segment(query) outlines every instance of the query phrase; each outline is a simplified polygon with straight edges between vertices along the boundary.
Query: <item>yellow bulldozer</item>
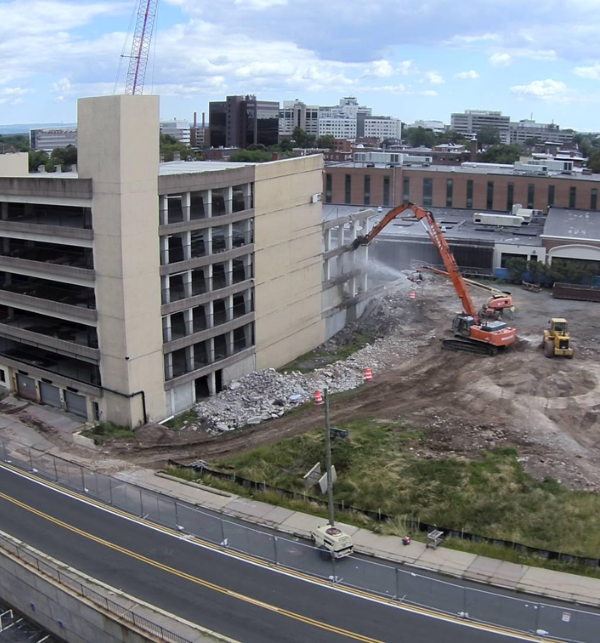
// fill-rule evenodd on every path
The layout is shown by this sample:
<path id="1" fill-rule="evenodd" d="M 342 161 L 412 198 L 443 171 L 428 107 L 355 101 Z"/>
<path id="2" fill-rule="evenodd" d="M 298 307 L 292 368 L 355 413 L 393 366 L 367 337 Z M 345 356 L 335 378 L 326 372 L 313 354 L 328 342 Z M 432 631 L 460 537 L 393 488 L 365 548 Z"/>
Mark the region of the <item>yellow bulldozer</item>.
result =
<path id="1" fill-rule="evenodd" d="M 573 357 L 574 351 L 570 344 L 570 338 L 567 319 L 562 318 L 552 318 L 550 321 L 550 327 L 543 332 L 543 340 L 542 344 L 545 356 L 549 358 L 556 356 L 562 356 L 570 359 Z"/>

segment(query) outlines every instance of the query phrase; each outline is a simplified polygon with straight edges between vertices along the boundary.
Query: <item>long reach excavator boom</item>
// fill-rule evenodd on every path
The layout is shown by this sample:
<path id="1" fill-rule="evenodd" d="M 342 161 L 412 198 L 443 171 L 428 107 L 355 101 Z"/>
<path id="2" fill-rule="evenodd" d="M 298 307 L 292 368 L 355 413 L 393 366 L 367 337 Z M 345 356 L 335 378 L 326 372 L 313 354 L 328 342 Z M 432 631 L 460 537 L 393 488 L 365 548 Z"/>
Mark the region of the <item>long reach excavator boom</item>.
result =
<path id="1" fill-rule="evenodd" d="M 416 219 L 423 224 L 429 237 L 438 250 L 457 294 L 462 304 L 463 312 L 456 315 L 452 327 L 454 338 L 443 340 L 443 348 L 491 355 L 495 355 L 499 349 L 511 344 L 516 340 L 516 330 L 499 321 L 482 321 L 447 241 L 431 212 L 415 204 L 408 202 L 391 209 L 383 218 L 367 235 L 357 237 L 352 244 L 353 249 L 370 244 L 377 235 L 392 221 L 409 210 L 410 214 L 402 219 Z"/>

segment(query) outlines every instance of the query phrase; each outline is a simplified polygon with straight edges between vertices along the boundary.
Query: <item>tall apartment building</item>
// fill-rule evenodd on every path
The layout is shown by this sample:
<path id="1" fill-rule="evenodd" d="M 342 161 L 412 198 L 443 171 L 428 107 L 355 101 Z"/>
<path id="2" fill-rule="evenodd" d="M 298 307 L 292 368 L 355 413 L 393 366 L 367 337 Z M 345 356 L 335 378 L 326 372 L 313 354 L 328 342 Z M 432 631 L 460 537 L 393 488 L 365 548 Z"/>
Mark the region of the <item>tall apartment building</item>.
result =
<path id="1" fill-rule="evenodd" d="M 174 119 L 172 120 L 160 121 L 160 130 L 161 134 L 169 135 L 176 139 L 180 142 L 190 146 L 190 132 L 191 130 L 189 121 L 185 120 Z"/>
<path id="2" fill-rule="evenodd" d="M 272 101 L 261 101 L 251 94 L 244 96 L 228 96 L 225 101 L 215 101 L 209 103 L 209 121 L 210 143 L 212 147 L 236 147 L 245 148 L 253 144 L 261 144 L 268 146 L 277 144 L 279 135 L 279 103 Z"/>
<path id="3" fill-rule="evenodd" d="M 327 323 L 322 314 L 322 156 L 312 156 L 256 165 L 201 162 L 159 163 L 158 96 L 108 96 L 78 101 L 78 174 L 28 174 L 27 154 L 0 155 L 0 386 L 32 401 L 62 408 L 89 420 L 98 419 L 135 426 L 147 420 L 157 421 L 191 406 L 195 400 L 218 390 L 254 368 L 279 367 L 326 340 Z"/>
<path id="4" fill-rule="evenodd" d="M 77 146 L 77 127 L 51 127 L 30 130 L 30 145 L 33 150 L 44 151 L 51 153 L 54 149 L 67 147 L 68 145 Z"/>
<path id="5" fill-rule="evenodd" d="M 559 126 L 553 123 L 549 124 L 536 123 L 535 121 L 526 119 L 518 122 L 511 122 L 509 127 L 510 133 L 510 143 L 522 145 L 529 139 L 535 139 L 542 144 L 548 142 L 557 143 L 561 145 L 570 143 L 576 132 L 571 129 L 561 130 Z"/>
<path id="6" fill-rule="evenodd" d="M 293 133 L 295 127 L 300 127 L 309 134 L 319 136 L 318 118 L 319 120 L 319 107 L 314 105 L 308 105 L 296 99 L 295 101 L 285 101 L 279 115 L 279 133 L 280 137 L 290 137 Z"/>
<path id="7" fill-rule="evenodd" d="M 475 135 L 479 133 L 482 127 L 490 126 L 496 128 L 499 133 L 501 142 L 508 144 L 510 141 L 510 133 L 509 129 L 510 117 L 502 115 L 501 111 L 471 110 L 467 110 L 463 113 L 455 113 L 451 114 L 451 124 L 450 129 L 467 136 Z"/>
<path id="8" fill-rule="evenodd" d="M 357 136 L 360 137 L 384 139 L 401 139 L 402 131 L 402 123 L 400 119 L 390 117 L 376 116 L 368 116 L 363 119 L 359 118 L 357 121 Z"/>

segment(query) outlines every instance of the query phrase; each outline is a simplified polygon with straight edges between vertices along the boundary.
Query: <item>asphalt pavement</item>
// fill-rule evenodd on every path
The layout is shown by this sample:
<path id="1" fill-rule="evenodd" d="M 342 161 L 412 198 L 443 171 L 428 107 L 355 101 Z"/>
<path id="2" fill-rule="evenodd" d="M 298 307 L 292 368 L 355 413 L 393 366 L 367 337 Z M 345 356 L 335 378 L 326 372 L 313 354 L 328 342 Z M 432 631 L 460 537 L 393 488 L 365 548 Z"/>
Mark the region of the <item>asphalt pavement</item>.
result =
<path id="1" fill-rule="evenodd" d="M 342 592 L 317 582 L 309 582 L 191 543 L 184 537 L 177 537 L 88 504 L 0 468 L 0 529 L 89 575 L 181 617 L 246 643 L 321 641 L 325 643 L 347 640 L 429 642 L 433 639 L 446 642 L 482 643 L 514 639 L 508 635 L 479 629 L 402 609 Z M 345 560 L 338 564 L 339 575 L 344 575 Z"/>

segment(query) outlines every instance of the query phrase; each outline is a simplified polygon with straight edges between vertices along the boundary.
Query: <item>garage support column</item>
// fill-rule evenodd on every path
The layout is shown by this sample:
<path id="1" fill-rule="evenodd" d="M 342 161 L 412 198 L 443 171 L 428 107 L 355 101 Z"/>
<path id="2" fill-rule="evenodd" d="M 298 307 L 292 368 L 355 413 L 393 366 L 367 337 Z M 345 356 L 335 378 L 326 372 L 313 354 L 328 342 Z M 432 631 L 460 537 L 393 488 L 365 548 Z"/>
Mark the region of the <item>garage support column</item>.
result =
<path id="1" fill-rule="evenodd" d="M 191 215 L 191 196 L 190 192 L 186 192 L 182 194 L 182 203 L 183 217 L 183 221 L 186 222 L 190 221 Z"/>

